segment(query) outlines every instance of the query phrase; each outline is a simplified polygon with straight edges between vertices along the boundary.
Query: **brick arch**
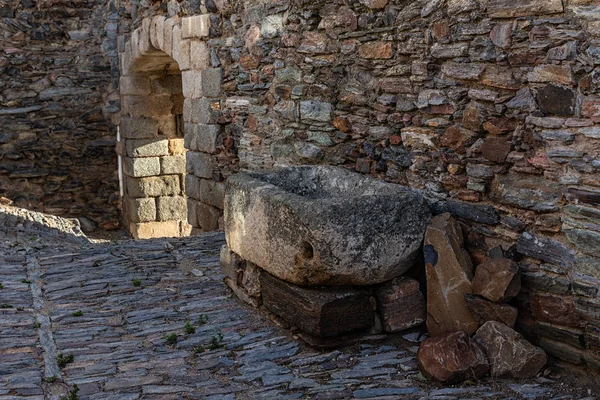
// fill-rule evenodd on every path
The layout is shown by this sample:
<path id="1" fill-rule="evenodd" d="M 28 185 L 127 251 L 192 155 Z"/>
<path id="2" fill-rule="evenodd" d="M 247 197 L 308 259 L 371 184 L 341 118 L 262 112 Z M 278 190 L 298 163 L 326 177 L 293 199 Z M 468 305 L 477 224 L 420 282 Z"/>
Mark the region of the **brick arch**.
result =
<path id="1" fill-rule="evenodd" d="M 184 236 L 198 232 L 218 229 L 223 207 L 223 185 L 213 179 L 214 156 L 220 128 L 211 111 L 212 105 L 221 92 L 221 69 L 210 67 L 210 50 L 207 42 L 209 27 L 208 14 L 182 18 L 167 18 L 160 16 L 144 19 L 140 27 L 133 31 L 120 56 L 121 70 L 120 86 L 121 96 L 121 112 L 119 124 L 120 140 L 117 147 L 119 156 L 123 219 L 131 234 L 136 238 Z"/>

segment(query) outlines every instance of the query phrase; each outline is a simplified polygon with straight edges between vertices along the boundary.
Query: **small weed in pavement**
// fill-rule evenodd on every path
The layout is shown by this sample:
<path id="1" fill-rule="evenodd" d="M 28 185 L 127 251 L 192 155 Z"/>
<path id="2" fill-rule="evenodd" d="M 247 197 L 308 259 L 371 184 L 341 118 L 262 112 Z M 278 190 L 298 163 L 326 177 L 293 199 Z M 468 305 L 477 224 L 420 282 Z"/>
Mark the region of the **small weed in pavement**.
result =
<path id="1" fill-rule="evenodd" d="M 74 358 L 73 354 L 66 355 L 66 356 L 61 353 L 59 353 L 57 359 L 57 363 L 60 368 L 63 368 L 68 364 L 73 362 Z"/>
<path id="2" fill-rule="evenodd" d="M 31 284 L 31 281 L 29 279 L 23 278 L 21 282 L 27 284 Z"/>
<path id="3" fill-rule="evenodd" d="M 57 377 L 55 376 L 50 376 L 52 377 L 48 377 L 44 378 L 44 382 L 48 383 L 52 383 L 56 381 L 57 379 Z"/>
<path id="4" fill-rule="evenodd" d="M 173 333 L 165 335 L 165 341 L 166 345 L 175 345 L 177 342 L 177 334 Z"/>
<path id="5" fill-rule="evenodd" d="M 0 283 L 0 289 L 3 289 L 4 287 L 2 283 Z"/>
<path id="6" fill-rule="evenodd" d="M 41 327 L 41 323 L 39 321 L 35 321 L 33 324 L 33 327 L 37 329 Z"/>
<path id="7" fill-rule="evenodd" d="M 214 350 L 222 347 L 223 335 L 219 330 L 215 335 L 213 335 L 210 342 L 207 347 L 208 350 Z"/>
<path id="8" fill-rule="evenodd" d="M 186 334 L 193 334 L 196 332 L 196 328 L 189 322 L 191 321 L 186 321 L 184 328 Z"/>
<path id="9" fill-rule="evenodd" d="M 199 326 L 206 324 L 208 321 L 208 317 L 206 315 L 202 314 L 198 317 L 198 321 L 197 322 Z"/>
<path id="10" fill-rule="evenodd" d="M 0 304 L 0 309 L 6 309 L 13 308 L 13 306 L 9 304 L 5 303 L 1 303 L 3 304 Z"/>
<path id="11" fill-rule="evenodd" d="M 141 285 L 141 280 L 138 278 L 136 278 L 132 280 L 133 286 L 136 287 L 140 287 Z"/>
<path id="12" fill-rule="evenodd" d="M 77 317 L 79 317 L 83 315 L 83 312 L 81 310 L 77 310 L 77 311 L 72 312 L 72 316 Z"/>
<path id="13" fill-rule="evenodd" d="M 78 393 L 79 389 L 77 384 L 74 384 L 68 396 L 61 396 L 60 400 L 80 400 L 80 399 L 77 393 Z"/>

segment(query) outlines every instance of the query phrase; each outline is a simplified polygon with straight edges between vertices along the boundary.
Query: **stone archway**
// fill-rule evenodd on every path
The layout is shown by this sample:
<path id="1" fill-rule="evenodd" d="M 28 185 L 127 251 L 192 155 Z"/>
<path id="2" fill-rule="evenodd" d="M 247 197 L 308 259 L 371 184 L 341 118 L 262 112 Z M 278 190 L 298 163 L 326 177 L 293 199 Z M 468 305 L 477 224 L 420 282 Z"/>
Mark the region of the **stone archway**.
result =
<path id="1" fill-rule="evenodd" d="M 213 160 L 220 128 L 211 111 L 214 98 L 221 94 L 221 69 L 210 67 L 210 52 L 207 42 L 209 27 L 209 15 L 199 15 L 185 18 L 167 18 L 160 16 L 143 20 L 141 27 L 135 30 L 120 57 L 121 67 L 121 114 L 117 152 L 120 156 L 120 174 L 124 224 L 135 238 L 187 236 L 191 233 L 218 229 L 222 211 L 222 184 L 213 181 Z"/>

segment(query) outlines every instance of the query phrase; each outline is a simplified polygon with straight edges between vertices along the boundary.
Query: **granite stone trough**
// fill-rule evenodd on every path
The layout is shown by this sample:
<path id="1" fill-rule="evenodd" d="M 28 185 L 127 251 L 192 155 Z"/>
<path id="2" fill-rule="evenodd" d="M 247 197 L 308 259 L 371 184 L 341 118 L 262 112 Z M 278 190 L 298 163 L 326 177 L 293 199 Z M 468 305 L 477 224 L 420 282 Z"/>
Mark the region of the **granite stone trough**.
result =
<path id="1" fill-rule="evenodd" d="M 425 230 L 431 219 L 431 214 L 423 197 L 409 188 L 376 180 L 341 168 L 328 166 L 299 166 L 270 171 L 235 174 L 228 179 L 225 192 L 224 217 L 227 247 L 222 257 L 227 282 L 242 299 L 256 299 L 250 303 L 257 305 L 263 302 L 266 308 L 313 335 L 321 337 L 324 331 L 329 336 L 354 330 L 368 328 L 375 324 L 374 317 L 365 318 L 365 310 L 372 310 L 377 298 L 398 300 L 398 296 L 388 295 L 395 287 L 394 278 L 400 277 L 420 261 Z M 327 314 L 327 320 L 354 321 L 346 326 L 327 327 L 328 322 L 322 319 Z M 377 296 L 377 288 L 386 285 L 387 296 Z M 335 304 L 341 304 L 340 315 L 336 314 Z M 353 310 L 361 310 L 361 317 L 353 316 Z M 401 323 L 387 323 L 387 326 L 406 326 Z M 422 310 L 421 302 L 418 298 L 416 309 Z M 422 318 L 411 317 L 415 322 L 422 322 Z M 282 308 L 282 303 L 289 304 L 288 310 Z M 358 320 L 367 322 L 356 325 Z"/>

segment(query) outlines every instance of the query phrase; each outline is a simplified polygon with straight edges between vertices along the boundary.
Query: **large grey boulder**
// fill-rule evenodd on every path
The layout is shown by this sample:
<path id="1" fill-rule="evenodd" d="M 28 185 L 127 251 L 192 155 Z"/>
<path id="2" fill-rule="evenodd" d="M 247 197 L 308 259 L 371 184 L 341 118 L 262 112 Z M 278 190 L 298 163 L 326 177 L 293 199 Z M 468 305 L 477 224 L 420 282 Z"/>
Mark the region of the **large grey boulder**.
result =
<path id="1" fill-rule="evenodd" d="M 335 167 L 323 166 L 301 166 L 260 173 L 237 174 L 229 178 L 226 185 L 224 215 L 227 244 L 232 251 L 284 281 L 300 285 L 365 285 L 381 283 L 400 275 L 412 267 L 418 258 L 425 230 L 431 218 L 430 212 L 422 196 L 404 187 L 379 181 Z"/>

